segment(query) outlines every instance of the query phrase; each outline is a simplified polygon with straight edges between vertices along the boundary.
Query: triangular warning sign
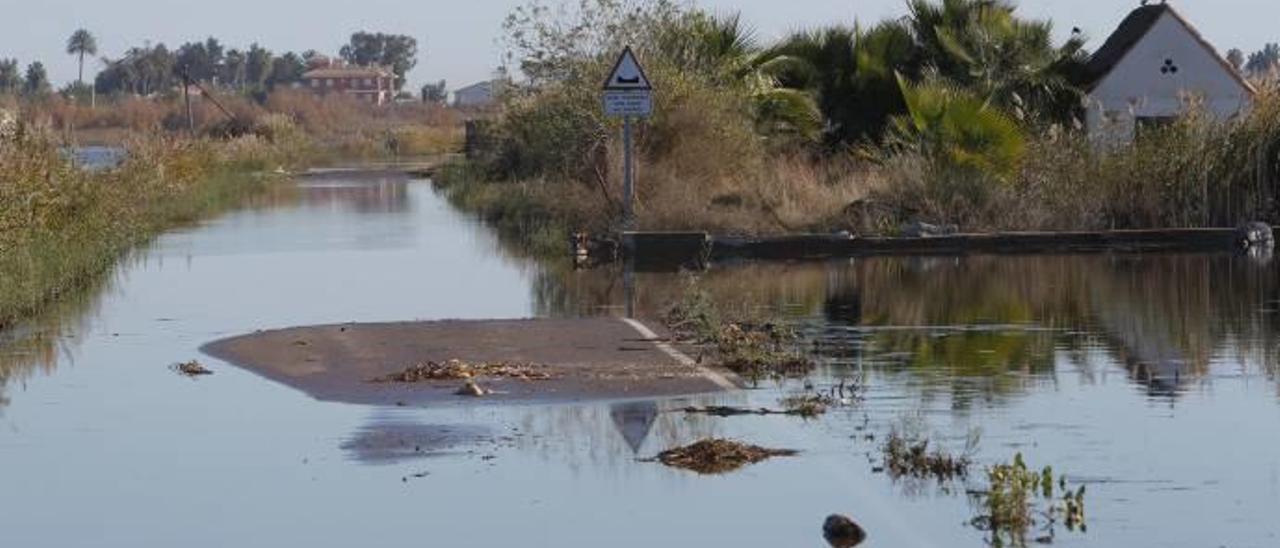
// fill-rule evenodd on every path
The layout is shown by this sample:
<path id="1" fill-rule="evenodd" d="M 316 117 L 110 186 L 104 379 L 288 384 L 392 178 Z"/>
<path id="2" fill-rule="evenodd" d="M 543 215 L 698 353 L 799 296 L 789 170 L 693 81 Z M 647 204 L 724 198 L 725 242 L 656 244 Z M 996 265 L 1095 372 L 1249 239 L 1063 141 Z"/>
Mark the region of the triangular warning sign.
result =
<path id="1" fill-rule="evenodd" d="M 630 47 L 624 49 L 604 85 L 604 90 L 651 90 L 652 86 Z"/>

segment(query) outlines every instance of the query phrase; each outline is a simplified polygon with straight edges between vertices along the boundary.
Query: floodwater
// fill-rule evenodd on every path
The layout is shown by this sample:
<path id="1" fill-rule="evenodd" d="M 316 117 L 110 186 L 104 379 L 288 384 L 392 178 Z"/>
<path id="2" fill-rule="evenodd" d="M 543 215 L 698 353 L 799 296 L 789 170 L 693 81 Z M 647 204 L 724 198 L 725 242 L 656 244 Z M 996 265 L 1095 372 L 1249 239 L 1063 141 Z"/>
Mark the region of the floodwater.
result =
<path id="1" fill-rule="evenodd" d="M 877 471 L 881 444 L 892 427 L 910 428 L 955 451 L 980 433 L 973 457 L 980 467 L 1008 460 L 1019 451 L 1032 466 L 1051 465 L 1075 484 L 1086 484 L 1087 532 L 1053 531 L 1055 546 L 1280 546 L 1280 282 L 1275 264 L 1234 256 L 991 257 L 845 260 L 820 263 L 723 265 L 704 273 L 699 285 L 731 305 L 783 314 L 798 322 L 821 366 L 809 381 L 819 388 L 857 378 L 867 386 L 864 402 L 810 421 L 782 416 L 715 418 L 671 412 L 690 403 L 777 407 L 779 397 L 801 391 L 803 381 L 771 382 L 747 392 L 672 400 L 505 407 L 387 408 L 325 403 L 198 353 L 200 345 L 224 336 L 291 325 L 361 321 L 621 314 L 629 303 L 641 314 L 654 314 L 679 295 L 685 282 L 677 273 L 640 273 L 629 293 L 616 267 L 583 272 L 524 258 L 435 196 L 427 182 L 335 171 L 197 227 L 170 233 L 125 262 L 104 287 L 11 334 L 0 348 L 0 533 L 4 547 L 191 546 L 822 546 L 820 524 L 829 513 L 849 514 L 869 531 L 867 546 L 925 547 L 983 546 L 985 535 L 966 523 L 981 510 L 964 492 L 985 487 L 981 470 L 955 485 L 894 480 Z M 717 477 L 699 476 L 637 459 L 708 436 L 724 436 L 803 452 Z M 174 374 L 167 365 L 198 358 L 216 374 L 194 380 Z"/>

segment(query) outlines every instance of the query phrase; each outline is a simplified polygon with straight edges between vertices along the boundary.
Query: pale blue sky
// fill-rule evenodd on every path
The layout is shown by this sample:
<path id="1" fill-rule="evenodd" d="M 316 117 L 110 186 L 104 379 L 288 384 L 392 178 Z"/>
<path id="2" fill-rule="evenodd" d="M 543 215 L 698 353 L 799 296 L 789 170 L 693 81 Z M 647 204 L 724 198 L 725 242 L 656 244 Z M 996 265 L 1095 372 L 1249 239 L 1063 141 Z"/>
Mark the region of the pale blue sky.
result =
<path id="1" fill-rule="evenodd" d="M 254 40 L 275 51 L 315 49 L 333 53 L 353 30 L 366 29 L 409 34 L 419 38 L 421 52 L 418 66 L 410 75 L 411 84 L 445 77 L 452 88 L 485 78 L 500 59 L 495 42 L 503 17 L 523 0 L 263 0 L 109 0 L 0 0 L 0 57 L 17 57 L 24 65 L 34 59 L 43 60 L 56 84 L 75 78 L 76 61 L 62 52 L 66 37 L 77 27 L 87 27 L 99 37 L 100 55 L 115 56 L 128 47 L 148 40 L 172 45 L 214 34 L 230 46 L 244 47 Z M 739 11 L 763 38 L 779 37 L 794 29 L 825 23 L 871 22 L 905 13 L 904 0 L 699 0 L 698 4 L 716 11 Z M 1280 3 L 1275 0 L 1174 0 L 1174 4 L 1222 51 L 1235 46 L 1250 52 L 1271 41 L 1280 41 Z M 1052 18 L 1061 37 L 1077 25 L 1091 37 L 1095 48 L 1139 0 L 1021 0 L 1021 11 L 1027 15 Z M 86 64 L 86 73 L 92 73 L 98 66 Z"/>

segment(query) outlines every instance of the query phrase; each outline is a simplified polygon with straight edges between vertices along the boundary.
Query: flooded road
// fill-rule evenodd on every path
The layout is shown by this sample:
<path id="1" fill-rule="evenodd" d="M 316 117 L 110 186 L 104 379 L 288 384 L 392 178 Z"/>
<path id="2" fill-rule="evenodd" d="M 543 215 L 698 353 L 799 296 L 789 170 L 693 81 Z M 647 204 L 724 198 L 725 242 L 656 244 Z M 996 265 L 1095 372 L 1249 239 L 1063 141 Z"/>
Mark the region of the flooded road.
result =
<path id="1" fill-rule="evenodd" d="M 1088 532 L 1054 531 L 1055 546 L 1277 546 L 1280 538 L 1280 282 L 1276 265 L 1230 256 L 1112 256 L 845 260 L 825 263 L 719 266 L 704 274 L 700 285 L 724 302 L 784 314 L 799 323 L 820 368 L 809 381 L 820 388 L 855 378 L 867 383 L 865 401 L 810 421 L 784 416 L 717 418 L 672 412 L 689 404 L 774 406 L 804 382 L 768 383 L 756 390 L 719 396 L 561 405 L 385 407 L 327 403 L 198 353 L 208 341 L 261 329 L 344 322 L 617 315 L 630 303 L 641 315 L 654 316 L 679 295 L 684 282 L 678 273 L 640 273 L 628 297 L 617 269 L 581 271 L 522 258 L 435 196 L 427 182 L 338 171 L 310 179 L 233 214 L 165 236 L 124 263 L 108 285 L 10 337 L 0 350 L 0 524 L 5 546 L 636 546 L 822 546 L 821 521 L 831 512 L 852 515 L 871 535 L 866 546 L 983 546 L 985 534 L 966 524 L 979 511 L 964 490 L 983 487 L 980 470 L 958 486 L 894 480 L 876 471 L 885 434 L 904 423 L 955 451 L 980 432 L 974 459 L 981 467 L 1022 455 L 1034 466 L 1048 465 L 1088 488 Z M 725 476 L 705 477 L 637 460 L 710 435 L 802 451 Z M 216 374 L 195 380 L 174 375 L 167 365 L 198 358 Z"/>

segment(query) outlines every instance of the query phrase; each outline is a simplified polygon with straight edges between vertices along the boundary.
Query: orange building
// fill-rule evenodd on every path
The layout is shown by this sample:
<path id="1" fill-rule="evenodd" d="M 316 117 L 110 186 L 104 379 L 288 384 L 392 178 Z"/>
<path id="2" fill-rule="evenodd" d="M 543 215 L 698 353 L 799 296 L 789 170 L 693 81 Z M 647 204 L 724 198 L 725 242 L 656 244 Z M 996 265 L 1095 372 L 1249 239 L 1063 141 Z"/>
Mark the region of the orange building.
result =
<path id="1" fill-rule="evenodd" d="M 303 84 L 314 93 L 321 95 L 333 93 L 341 93 L 349 95 L 359 100 L 379 105 L 389 103 L 394 97 L 395 74 L 387 68 L 375 66 L 359 66 L 331 63 L 326 66 L 314 67 L 303 74 L 302 79 Z"/>

